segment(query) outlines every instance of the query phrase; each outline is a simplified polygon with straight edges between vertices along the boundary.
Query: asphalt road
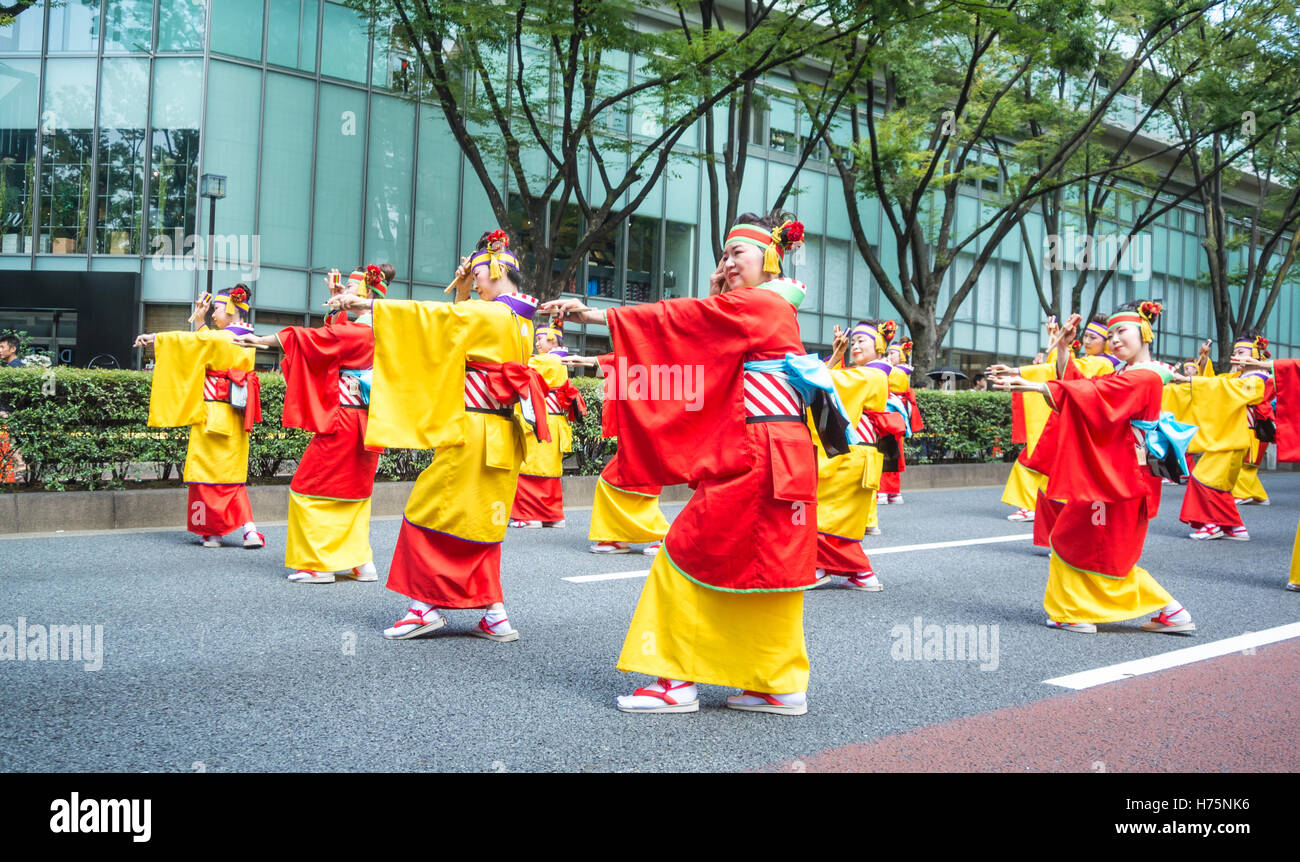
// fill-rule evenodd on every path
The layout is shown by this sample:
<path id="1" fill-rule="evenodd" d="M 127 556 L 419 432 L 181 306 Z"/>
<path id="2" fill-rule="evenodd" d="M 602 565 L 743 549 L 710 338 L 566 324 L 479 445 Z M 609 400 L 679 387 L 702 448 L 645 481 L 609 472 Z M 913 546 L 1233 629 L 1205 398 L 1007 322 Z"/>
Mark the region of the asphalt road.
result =
<path id="1" fill-rule="evenodd" d="M 929 726 L 1069 694 L 1044 680 L 1300 620 L 1300 594 L 1283 591 L 1300 504 L 1300 473 L 1265 474 L 1274 505 L 1245 510 L 1252 542 L 1192 542 L 1176 519 L 1182 489 L 1167 488 L 1141 563 L 1191 611 L 1200 629 L 1193 638 L 1142 633 L 1137 622 L 1107 625 L 1091 636 L 1048 630 L 1040 603 L 1048 565 L 1044 552 L 1021 540 L 882 554 L 872 559 L 887 589 L 879 594 L 824 588 L 806 596 L 806 631 L 812 663 L 809 715 L 798 717 L 739 713 L 722 708 L 728 690 L 704 687 L 698 714 L 635 716 L 617 712 L 613 699 L 646 681 L 619 673 L 614 665 L 643 581 L 631 578 L 575 583 L 565 577 L 648 569 L 643 556 L 597 557 L 586 552 L 587 509 L 570 510 L 567 530 L 512 530 L 502 555 L 507 607 L 521 640 L 501 645 L 467 635 L 479 614 L 452 611 L 452 626 L 423 641 L 388 642 L 379 633 L 405 611 L 404 598 L 384 589 L 382 577 L 397 535 L 397 519 L 375 520 L 371 532 L 382 581 L 370 584 L 298 585 L 284 581 L 282 513 L 261 513 L 268 550 L 202 549 L 181 529 L 0 539 L 0 625 L 75 624 L 103 627 L 102 669 L 90 672 L 77 661 L 0 661 L 0 769 L 11 771 L 601 771 L 754 769 Z M 1029 527 L 1008 522 L 996 488 L 908 492 L 905 505 L 881 507 L 882 536 L 869 539 L 868 552 L 881 548 L 1029 534 Z M 977 626 L 996 653 L 970 660 L 909 660 L 896 633 L 911 629 L 919 624 Z M 1113 731 L 1121 737 L 1142 718 L 1129 714 Z M 1061 762 L 1058 768 L 1088 771 L 1088 763 Z M 967 760 L 981 762 L 977 743 L 972 741 Z M 1051 744 L 1052 722 L 1043 722 L 1044 744 Z M 1297 700 L 1294 687 L 1276 696 Z"/>

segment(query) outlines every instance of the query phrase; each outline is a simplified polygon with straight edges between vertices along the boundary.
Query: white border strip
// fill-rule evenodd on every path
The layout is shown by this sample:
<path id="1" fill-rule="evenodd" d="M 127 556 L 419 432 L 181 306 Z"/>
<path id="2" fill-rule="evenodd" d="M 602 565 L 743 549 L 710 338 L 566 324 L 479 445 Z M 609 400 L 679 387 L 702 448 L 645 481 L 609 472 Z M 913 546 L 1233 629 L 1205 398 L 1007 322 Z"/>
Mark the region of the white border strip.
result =
<path id="1" fill-rule="evenodd" d="M 871 549 L 865 549 L 869 555 L 876 555 L 957 547 L 1008 542 L 1033 538 L 1031 534 L 1026 533 L 1007 536 L 908 545 Z M 563 580 L 573 583 L 583 583 L 648 577 L 649 569 L 613 573 L 565 577 Z"/>
<path id="2" fill-rule="evenodd" d="M 1047 680 L 1043 683 L 1079 690 L 1238 652 L 1245 652 L 1255 647 L 1300 637 L 1300 622 L 1297 622 L 1182 649 L 1144 658 Z"/>

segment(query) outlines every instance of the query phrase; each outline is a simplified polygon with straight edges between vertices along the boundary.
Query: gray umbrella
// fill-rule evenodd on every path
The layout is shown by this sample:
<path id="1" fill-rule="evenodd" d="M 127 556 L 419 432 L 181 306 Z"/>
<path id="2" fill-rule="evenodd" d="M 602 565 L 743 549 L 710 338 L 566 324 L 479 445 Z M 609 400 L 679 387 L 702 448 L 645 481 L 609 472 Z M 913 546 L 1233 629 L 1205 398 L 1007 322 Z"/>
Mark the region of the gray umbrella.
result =
<path id="1" fill-rule="evenodd" d="M 945 366 L 928 372 L 925 376 L 934 379 L 969 379 L 968 375 L 965 374 L 959 370 L 950 366 Z"/>

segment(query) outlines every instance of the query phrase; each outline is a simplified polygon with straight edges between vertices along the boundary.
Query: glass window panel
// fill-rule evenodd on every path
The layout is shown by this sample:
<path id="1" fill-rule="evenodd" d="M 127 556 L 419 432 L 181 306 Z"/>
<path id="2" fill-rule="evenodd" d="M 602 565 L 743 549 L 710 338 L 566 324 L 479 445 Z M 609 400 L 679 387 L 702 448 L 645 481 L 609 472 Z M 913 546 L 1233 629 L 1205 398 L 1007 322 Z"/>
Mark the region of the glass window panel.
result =
<path id="1" fill-rule="evenodd" d="M 851 308 L 851 316 L 856 320 L 875 317 L 878 309 L 878 292 L 870 270 L 859 249 L 855 245 L 851 251 L 853 262 L 853 274 Z"/>
<path id="2" fill-rule="evenodd" d="M 460 252 L 456 234 L 456 213 L 460 163 L 460 152 L 439 110 L 423 104 L 420 115 L 420 133 L 415 218 L 414 280 L 433 283 L 449 281 Z M 477 179 L 467 179 L 467 186 L 478 186 Z M 466 233 L 475 230 L 476 225 L 466 225 Z"/>
<path id="3" fill-rule="evenodd" d="M 413 103 L 375 94 L 372 103 L 372 120 L 368 126 L 370 147 L 368 172 L 364 259 L 366 263 L 393 263 L 402 279 L 409 278 L 408 267 L 411 227 L 410 223 L 415 121 Z"/>
<path id="4" fill-rule="evenodd" d="M 206 0 L 160 0 L 158 14 L 158 52 L 202 51 L 206 21 Z"/>
<path id="5" fill-rule="evenodd" d="M 694 252 L 695 226 L 690 223 L 667 221 L 665 225 L 665 242 L 663 284 L 663 297 L 668 298 L 690 296 L 696 280 L 693 266 Z"/>
<path id="6" fill-rule="evenodd" d="M 149 91 L 149 63 L 147 59 L 122 58 L 103 60 L 101 77 L 99 145 L 95 208 L 95 254 L 139 254 L 141 250 L 141 220 L 146 153 L 147 99 L 139 97 Z"/>
<path id="7" fill-rule="evenodd" d="M 233 259 L 236 243 L 241 250 L 251 248 L 248 238 L 254 233 L 254 217 L 256 194 L 261 78 L 260 70 L 219 62 L 211 62 L 209 76 L 209 93 L 239 94 L 239 98 L 212 98 L 208 99 L 203 172 L 227 176 L 226 197 L 216 202 L 215 233 L 226 238 L 234 237 L 235 242 L 225 241 L 216 249 L 216 260 Z M 201 217 L 206 219 L 210 201 L 200 200 Z"/>
<path id="8" fill-rule="evenodd" d="M 659 240 L 661 223 L 659 218 L 637 215 L 630 217 L 628 229 L 627 284 L 626 299 L 631 302 L 648 302 L 658 300 L 658 279 L 660 268 Z"/>
<path id="9" fill-rule="evenodd" d="M 58 254 L 85 253 L 92 192 L 92 161 L 96 62 L 92 59 L 48 60 L 46 70 L 44 111 L 42 115 L 41 228 L 39 251 Z"/>
<path id="10" fill-rule="evenodd" d="M 367 80 L 367 73 L 369 37 L 367 24 L 355 11 L 330 0 L 324 3 L 323 31 L 321 54 L 321 74 L 364 84 Z"/>
<path id="11" fill-rule="evenodd" d="M 373 51 L 372 86 L 407 93 L 413 92 L 417 84 L 417 62 L 416 52 L 404 36 L 402 28 L 390 18 L 382 18 L 377 24 Z M 545 58 L 541 57 L 541 68 L 532 70 L 531 77 L 526 72 L 526 82 L 534 85 L 529 91 L 534 101 L 534 110 L 545 112 L 547 70 L 545 64 Z M 542 56 L 538 52 L 525 48 L 525 58 L 535 58 Z M 535 85 L 538 79 L 543 82 L 539 93 Z"/>
<path id="12" fill-rule="evenodd" d="M 990 261 L 981 271 L 978 277 L 976 318 L 981 323 L 994 323 L 996 319 L 996 306 L 998 283 L 998 266 L 996 261 Z M 959 281 L 964 279 L 969 273 L 969 267 L 963 267 L 955 275 Z"/>
<path id="13" fill-rule="evenodd" d="M 263 0 L 212 0 L 210 46 L 212 51 L 255 60 L 261 60 L 263 12 Z M 210 87 L 209 91 L 215 93 L 223 92 Z"/>
<path id="14" fill-rule="evenodd" d="M 0 60 L 0 255 L 31 252 L 34 212 L 35 163 L 40 74 L 40 60 Z"/>
<path id="15" fill-rule="evenodd" d="M 783 99 L 772 99 L 770 103 L 770 116 L 768 134 L 768 145 L 771 149 L 792 154 L 797 153 L 799 144 L 796 134 L 795 112 L 793 103 Z"/>
<path id="16" fill-rule="evenodd" d="M 824 311 L 829 314 L 848 315 L 848 300 L 849 260 L 850 247 L 848 241 L 828 239 L 826 251 L 826 272 L 824 290 Z"/>
<path id="17" fill-rule="evenodd" d="M 305 308 L 304 304 L 307 300 L 308 288 L 307 282 L 308 276 L 301 272 L 264 268 L 259 271 L 257 280 L 253 286 L 254 303 L 259 312 L 264 309 L 300 310 Z"/>
<path id="18" fill-rule="evenodd" d="M 97 51 L 100 28 L 100 0 L 67 0 L 59 5 L 52 6 L 49 11 L 49 38 L 48 51 L 52 53 L 75 52 L 93 52 Z M 23 15 L 32 15 L 30 10 Z"/>
<path id="19" fill-rule="evenodd" d="M 44 28 L 44 0 L 39 0 L 34 5 L 21 11 L 10 24 L 0 28 L 0 53 L 40 53 Z"/>
<path id="20" fill-rule="evenodd" d="M 365 153 L 365 137 L 368 127 L 365 92 L 334 85 L 322 85 L 319 94 L 320 103 L 314 215 L 313 266 L 327 269 L 335 265 L 341 270 L 361 262 L 360 241 L 363 211 L 362 190 L 362 169 Z"/>
<path id="21" fill-rule="evenodd" d="M 197 202 L 199 139 L 202 83 L 202 59 L 158 59 L 154 66 L 154 98 L 152 112 L 152 139 L 149 217 L 150 253 L 183 253 L 185 240 L 196 233 L 195 214 Z M 165 249 L 159 239 L 162 234 L 167 235 L 172 249 Z"/>
<path id="22" fill-rule="evenodd" d="M 1016 302 L 1019 292 L 1016 277 L 1020 268 L 1014 264 L 1000 264 L 999 269 L 999 278 L 998 323 L 1004 325 L 1014 325 L 1016 318 Z"/>
<path id="23" fill-rule="evenodd" d="M 288 67 L 309 71 L 315 70 L 319 0 L 269 0 L 268 62 Z"/>
<path id="24" fill-rule="evenodd" d="M 112 0 L 106 4 L 104 12 L 105 52 L 149 53 L 152 46 L 153 11 L 153 0 Z"/>
<path id="25" fill-rule="evenodd" d="M 808 238 L 803 246 L 785 258 L 782 264 L 783 273 L 804 282 L 807 288 L 806 296 L 800 308 L 805 310 L 816 311 L 821 309 L 821 269 L 822 241 L 818 238 Z"/>
<path id="26" fill-rule="evenodd" d="M 578 205 L 570 202 L 565 207 L 553 236 L 554 257 L 552 271 L 557 276 L 565 270 L 573 259 L 573 255 L 582 232 L 582 219 Z M 561 286 L 561 291 L 580 293 L 577 282 L 585 277 L 580 265 L 566 284 Z M 552 218 L 558 203 L 551 202 Z"/>
<path id="27" fill-rule="evenodd" d="M 259 227 L 261 260 L 268 263 L 306 266 L 308 262 L 309 219 L 311 195 L 312 108 L 315 96 L 314 83 L 308 80 L 271 73 L 267 81 L 267 101 L 263 133 Z"/>

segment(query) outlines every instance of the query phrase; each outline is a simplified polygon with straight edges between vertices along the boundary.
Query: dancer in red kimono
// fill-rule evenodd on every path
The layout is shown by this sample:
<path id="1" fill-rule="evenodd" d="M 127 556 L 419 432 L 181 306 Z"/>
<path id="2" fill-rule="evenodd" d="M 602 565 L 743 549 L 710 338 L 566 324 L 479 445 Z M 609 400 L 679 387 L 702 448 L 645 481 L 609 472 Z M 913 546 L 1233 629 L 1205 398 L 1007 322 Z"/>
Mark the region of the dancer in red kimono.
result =
<path id="1" fill-rule="evenodd" d="M 747 214 L 728 232 L 714 295 L 604 310 L 588 309 L 575 299 L 550 302 L 544 309 L 583 322 L 609 325 L 615 361 L 607 376 L 603 431 L 620 439 L 618 487 L 690 483 L 696 491 L 670 529 L 647 578 L 618 663 L 620 670 L 650 674 L 656 681 L 618 699 L 618 709 L 633 713 L 697 711 L 699 683 L 739 687 L 743 693 L 727 699 L 728 708 L 795 715 L 806 713 L 809 666 L 802 626 L 803 592 L 816 584 L 816 459 L 804 411 L 810 406 L 827 454 L 844 454 L 852 436 L 827 370 L 815 356 L 803 356 L 796 313 L 804 285 L 778 277 L 783 254 L 802 240 L 802 224 Z"/>
<path id="2" fill-rule="evenodd" d="M 374 336 L 368 312 L 352 323 L 342 313 L 321 328 L 289 327 L 269 336 L 243 335 L 236 342 L 265 349 L 279 344 L 285 354 L 280 367 L 286 382 L 282 424 L 315 432 L 299 463 L 290 487 L 285 565 L 291 570 L 287 580 L 297 583 L 335 583 L 336 573 L 359 582 L 378 581 L 369 539 L 370 516 L 374 479 L 382 449 L 368 449 L 364 444 L 374 355 Z M 363 297 L 383 297 L 387 290 L 378 267 L 369 266 L 359 279 L 351 278 L 342 292 Z"/>
<path id="3" fill-rule="evenodd" d="M 1091 379 L 1084 378 L 1035 382 L 1013 374 L 996 374 L 996 389 L 1040 393 L 1057 415 L 1057 437 L 1048 474 L 1047 497 L 1065 501 L 1051 530 L 1049 577 L 1044 599 L 1049 626 L 1079 633 L 1096 633 L 1096 625 L 1156 613 L 1142 628 L 1150 632 L 1185 633 L 1196 629 L 1189 613 L 1138 564 L 1149 523 L 1158 510 L 1161 485 L 1146 464 L 1147 459 L 1183 446 L 1194 431 L 1187 426 L 1171 426 L 1161 412 L 1162 389 L 1173 373 L 1150 358 L 1151 322 L 1161 312 L 1158 303 L 1144 302 L 1125 305 L 1109 319 L 1111 353 L 1127 365 L 1122 372 Z M 1062 352 L 1072 340 L 1080 319 L 1077 314 L 1056 334 L 1052 347 Z"/>

